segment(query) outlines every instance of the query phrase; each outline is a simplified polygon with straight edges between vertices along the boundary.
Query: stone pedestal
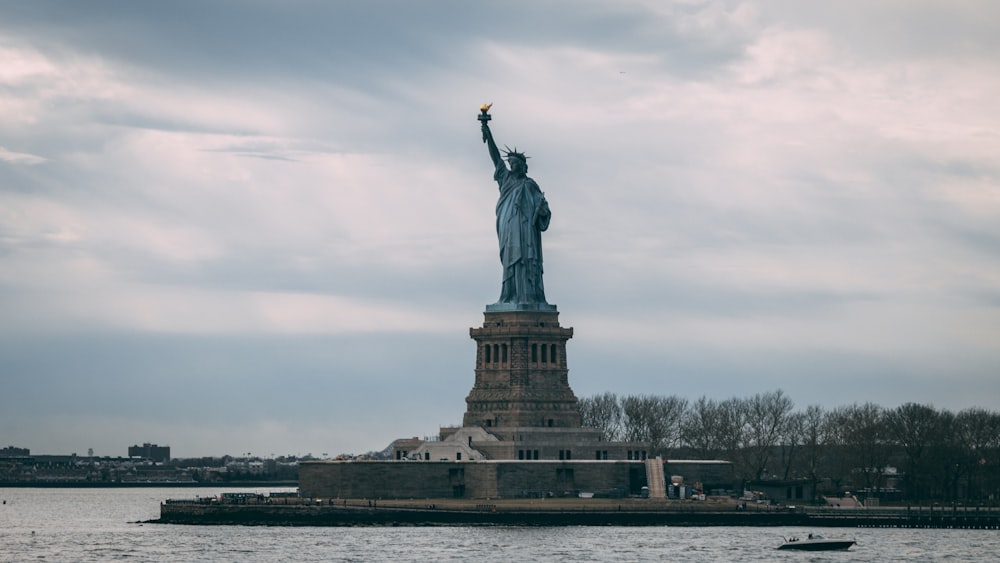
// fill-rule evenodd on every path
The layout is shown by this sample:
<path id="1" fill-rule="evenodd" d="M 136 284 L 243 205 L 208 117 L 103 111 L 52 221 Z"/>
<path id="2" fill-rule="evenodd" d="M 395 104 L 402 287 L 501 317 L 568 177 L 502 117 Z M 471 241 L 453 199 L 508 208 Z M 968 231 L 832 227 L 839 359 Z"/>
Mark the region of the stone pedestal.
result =
<path id="1" fill-rule="evenodd" d="M 573 329 L 560 327 L 554 305 L 551 310 L 519 310 L 501 311 L 486 309 L 482 328 L 470 328 L 470 335 L 477 345 L 475 384 L 466 400 L 467 408 L 463 421 L 465 427 L 476 426 L 485 428 L 503 440 L 515 440 L 515 436 L 505 436 L 504 430 L 530 427 L 578 429 L 582 426 L 577 404 L 577 399 L 568 384 L 566 342 L 573 336 Z"/>

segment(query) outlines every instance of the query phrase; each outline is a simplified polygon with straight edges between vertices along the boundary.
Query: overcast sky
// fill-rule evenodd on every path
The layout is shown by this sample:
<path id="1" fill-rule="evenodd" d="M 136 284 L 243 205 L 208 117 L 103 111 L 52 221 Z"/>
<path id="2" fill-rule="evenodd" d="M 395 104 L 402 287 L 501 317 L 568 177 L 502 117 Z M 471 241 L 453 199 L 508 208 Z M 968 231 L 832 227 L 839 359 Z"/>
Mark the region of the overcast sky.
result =
<path id="1" fill-rule="evenodd" d="M 27 447 L 34 453 L 126 454 L 127 446 L 145 441 L 171 446 L 173 455 L 355 453 L 384 448 L 393 438 L 434 434 L 439 425 L 460 424 L 474 376 L 475 346 L 468 333 L 501 289 L 494 218 L 497 189 L 476 118 L 480 104 L 492 102 L 494 138 L 531 156 L 529 173 L 545 192 L 554 216 L 544 239 L 546 296 L 575 333 L 567 348 L 571 385 L 579 397 L 609 391 L 723 399 L 782 389 L 800 409 L 871 401 L 888 408 L 915 401 L 953 410 L 1000 407 L 1000 8 L 993 0 L 768 1 L 366 1 L 124 1 L 6 2 L 0 8 L 0 445 Z"/>

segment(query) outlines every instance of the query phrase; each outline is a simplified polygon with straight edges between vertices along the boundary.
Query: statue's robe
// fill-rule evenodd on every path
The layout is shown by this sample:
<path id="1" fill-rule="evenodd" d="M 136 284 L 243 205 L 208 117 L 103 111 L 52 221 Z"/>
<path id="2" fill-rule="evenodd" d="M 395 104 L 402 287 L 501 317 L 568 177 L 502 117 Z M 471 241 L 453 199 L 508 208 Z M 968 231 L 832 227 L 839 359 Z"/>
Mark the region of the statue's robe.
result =
<path id="1" fill-rule="evenodd" d="M 546 303 L 542 278 L 542 256 L 541 233 L 548 228 L 551 215 L 547 202 L 535 181 L 528 177 L 516 178 L 502 161 L 498 161 L 494 177 L 499 185 L 500 194 L 496 209 L 496 226 L 499 242 L 500 259 L 503 266 L 503 280 L 499 303 L 523 304 L 528 303 Z"/>

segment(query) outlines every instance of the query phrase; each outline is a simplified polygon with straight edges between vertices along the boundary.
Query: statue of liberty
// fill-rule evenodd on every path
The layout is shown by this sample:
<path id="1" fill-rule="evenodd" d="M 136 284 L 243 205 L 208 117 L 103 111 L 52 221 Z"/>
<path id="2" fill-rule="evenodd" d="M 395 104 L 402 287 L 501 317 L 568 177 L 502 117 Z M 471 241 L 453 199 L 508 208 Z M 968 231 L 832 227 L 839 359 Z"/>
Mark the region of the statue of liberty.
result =
<path id="1" fill-rule="evenodd" d="M 482 134 L 495 168 L 494 177 L 499 186 L 499 197 L 496 207 L 496 227 L 499 243 L 499 252 L 503 270 L 501 293 L 497 303 L 486 310 L 551 310 L 555 307 L 546 303 L 542 278 L 543 270 L 541 235 L 548 227 L 551 215 L 547 202 L 537 183 L 526 175 L 528 168 L 526 155 L 516 150 L 505 149 L 507 164 L 494 141 L 488 122 L 492 118 L 487 112 L 492 104 L 481 106 L 479 118 L 482 124 Z"/>

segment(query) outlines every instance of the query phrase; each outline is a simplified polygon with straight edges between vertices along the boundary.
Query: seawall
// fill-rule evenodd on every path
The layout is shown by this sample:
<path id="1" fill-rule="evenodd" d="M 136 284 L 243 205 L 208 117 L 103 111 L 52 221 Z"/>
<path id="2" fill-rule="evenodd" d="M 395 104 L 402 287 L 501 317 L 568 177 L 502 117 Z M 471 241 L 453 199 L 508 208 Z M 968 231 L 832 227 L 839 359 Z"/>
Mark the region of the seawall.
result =
<path id="1" fill-rule="evenodd" d="M 652 503 L 648 500 L 628 499 L 553 499 L 505 501 L 477 501 L 423 500 L 406 503 L 363 500 L 323 500 L 278 499 L 267 502 L 239 504 L 219 502 L 169 501 L 161 504 L 161 517 L 151 523 L 208 525 L 341 526 L 458 526 L 481 525 L 530 526 L 804 526 L 827 527 L 884 527 L 1000 529 L 1000 510 L 932 510 L 876 509 L 853 511 L 815 509 L 740 511 L 688 503 Z"/>

